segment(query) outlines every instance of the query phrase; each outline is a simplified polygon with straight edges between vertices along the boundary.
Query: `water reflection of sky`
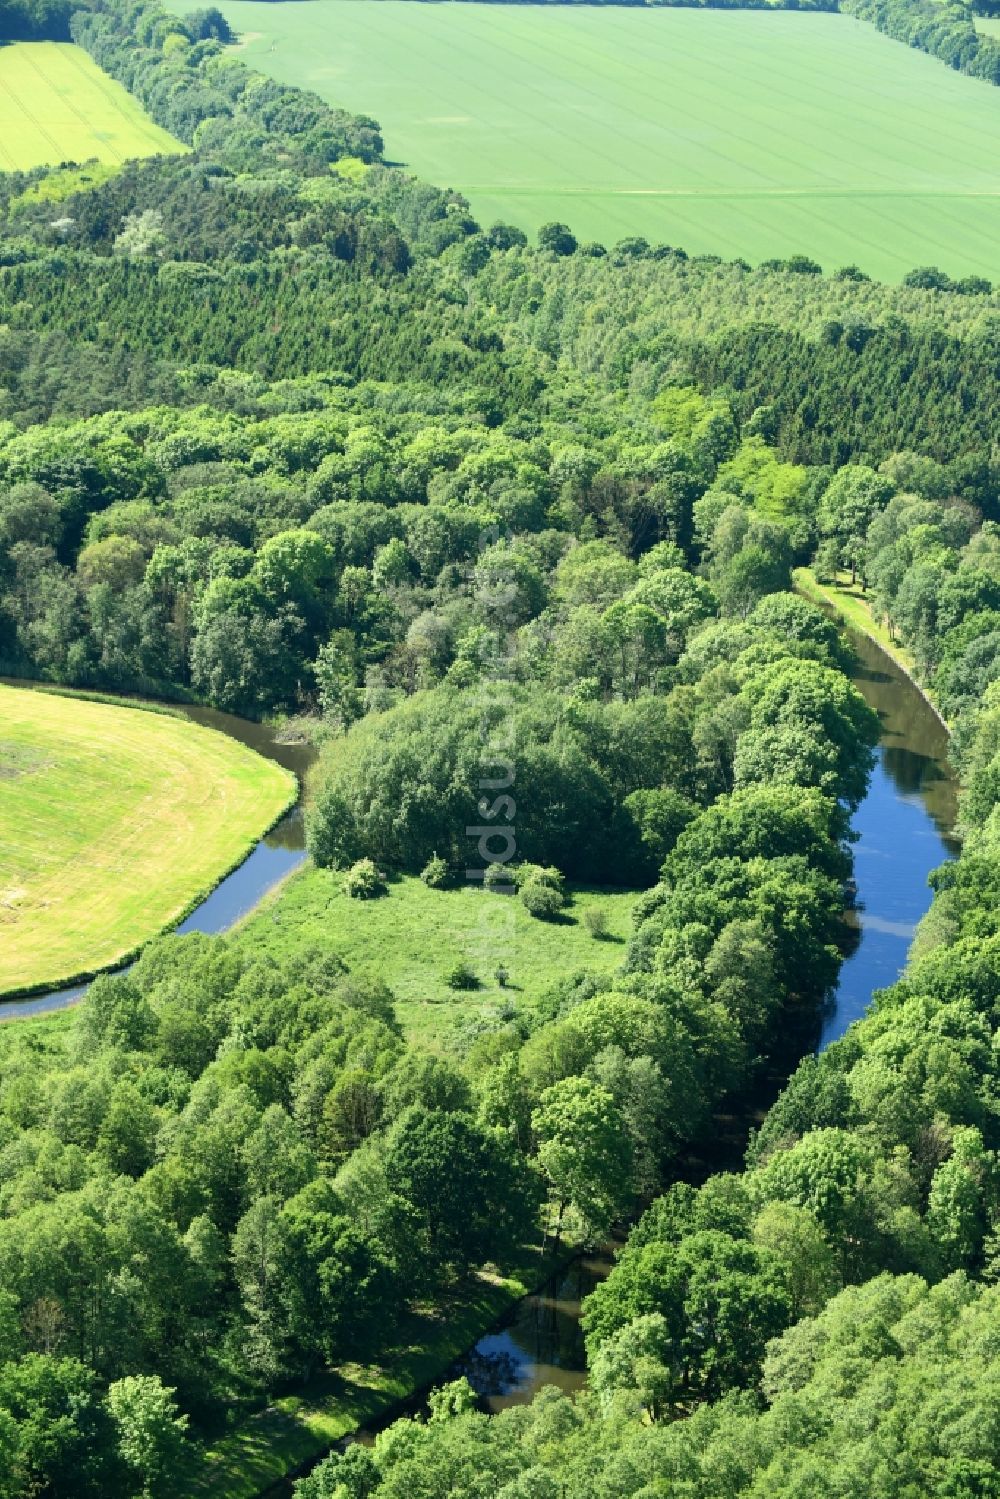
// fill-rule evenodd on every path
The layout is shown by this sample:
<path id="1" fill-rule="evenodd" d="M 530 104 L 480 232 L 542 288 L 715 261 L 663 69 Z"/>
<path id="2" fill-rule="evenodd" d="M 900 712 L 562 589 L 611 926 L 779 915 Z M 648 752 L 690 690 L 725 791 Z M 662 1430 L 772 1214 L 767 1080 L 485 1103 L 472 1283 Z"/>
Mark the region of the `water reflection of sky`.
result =
<path id="1" fill-rule="evenodd" d="M 249 857 L 208 896 L 176 930 L 180 936 L 193 932 L 212 933 L 224 932 L 249 913 L 278 882 L 305 861 L 305 851 L 272 844 L 268 839 L 259 843 Z"/>
<path id="2" fill-rule="evenodd" d="M 928 875 L 956 851 L 945 831 L 955 815 L 955 782 L 946 761 L 947 736 L 940 723 L 909 681 L 888 668 L 885 658 L 868 641 L 858 641 L 862 665 L 854 680 L 866 699 L 879 712 L 884 733 L 868 794 L 853 820 L 858 840 L 853 846 L 858 909 L 853 918 L 860 931 L 860 942 L 842 966 L 834 1007 L 821 1032 L 821 1048 L 840 1036 L 868 1007 L 873 991 L 890 986 L 904 969 L 916 927 L 931 903 Z"/>

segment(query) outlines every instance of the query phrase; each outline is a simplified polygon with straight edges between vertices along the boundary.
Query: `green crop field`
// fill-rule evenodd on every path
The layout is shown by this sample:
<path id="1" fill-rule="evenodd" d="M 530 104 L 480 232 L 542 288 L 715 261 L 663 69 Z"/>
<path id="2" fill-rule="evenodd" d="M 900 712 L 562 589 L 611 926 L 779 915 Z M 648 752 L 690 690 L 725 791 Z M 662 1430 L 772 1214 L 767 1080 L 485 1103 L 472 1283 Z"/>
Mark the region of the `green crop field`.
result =
<path id="1" fill-rule="evenodd" d="M 41 165 L 93 159 L 117 165 L 130 158 L 177 152 L 184 149 L 173 137 L 153 123 L 123 87 L 105 75 L 82 49 L 64 43 L 20 43 L 0 47 L 0 170 L 25 170 Z"/>
<path id="2" fill-rule="evenodd" d="M 883 279 L 897 279 L 914 265 L 937 263 L 956 276 L 975 272 L 1000 279 L 1000 89 L 957 75 L 939 62 L 844 16 L 825 14 L 409 3 L 404 0 L 313 0 L 275 5 L 262 0 L 222 0 L 221 8 L 241 35 L 241 57 L 279 79 L 314 89 L 330 101 L 373 114 L 383 124 L 388 156 L 437 184 L 463 190 L 482 221 L 504 218 L 530 231 L 554 217 L 568 222 L 580 237 L 609 243 L 630 235 L 753 261 L 801 251 L 830 268 L 853 261 Z"/>
<path id="3" fill-rule="evenodd" d="M 289 773 L 232 740 L 181 718 L 0 685 L 0 994 L 33 986 L 51 985 L 116 962 L 172 922 L 237 863 L 289 803 L 296 789 Z"/>

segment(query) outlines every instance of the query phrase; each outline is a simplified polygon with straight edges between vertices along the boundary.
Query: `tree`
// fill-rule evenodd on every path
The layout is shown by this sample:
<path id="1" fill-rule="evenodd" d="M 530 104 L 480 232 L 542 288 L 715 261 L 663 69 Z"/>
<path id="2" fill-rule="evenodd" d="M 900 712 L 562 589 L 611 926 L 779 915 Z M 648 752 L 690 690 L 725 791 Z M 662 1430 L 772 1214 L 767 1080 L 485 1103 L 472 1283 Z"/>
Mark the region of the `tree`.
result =
<path id="1" fill-rule="evenodd" d="M 629 1198 L 631 1187 L 631 1153 L 627 1130 L 610 1092 L 584 1077 L 569 1077 L 545 1090 L 532 1117 L 532 1128 L 538 1139 L 538 1158 L 549 1184 L 550 1201 L 555 1210 L 554 1238 L 559 1243 L 566 1209 L 571 1210 L 586 1237 L 592 1241 L 602 1239 Z"/>
<path id="2" fill-rule="evenodd" d="M 864 796 L 879 734 L 878 718 L 849 681 L 839 672 L 811 661 L 784 661 L 765 668 L 748 679 L 742 693 L 749 704 L 751 729 L 765 735 L 770 731 L 809 733 L 830 751 L 829 767 L 813 782 L 827 795 L 837 797 L 853 809 Z M 748 780 L 768 779 L 766 760 L 755 769 L 753 756 L 745 751 L 738 775 Z"/>
<path id="3" fill-rule="evenodd" d="M 791 1315 L 791 1301 L 780 1264 L 769 1252 L 714 1229 L 688 1235 L 675 1245 L 653 1242 L 623 1255 L 611 1276 L 588 1297 L 583 1319 L 587 1334 L 588 1355 L 593 1363 L 604 1346 L 640 1317 L 655 1315 L 663 1321 L 654 1325 L 659 1366 L 670 1371 L 669 1390 L 659 1395 L 674 1406 L 717 1398 L 728 1389 L 752 1387 L 759 1378 L 767 1342 L 787 1326 Z"/>
<path id="4" fill-rule="evenodd" d="M 850 464 L 839 469 L 821 497 L 817 518 L 822 535 L 836 542 L 842 560 L 851 570 L 853 582 L 864 551 L 865 539 L 872 522 L 893 496 L 893 486 L 890 480 L 863 464 Z"/>
<path id="5" fill-rule="evenodd" d="M 530 1222 L 533 1191 L 522 1162 L 497 1138 L 479 1128 L 468 1114 L 442 1112 L 415 1105 L 404 1112 L 384 1139 L 383 1164 L 388 1189 L 412 1206 L 420 1224 L 433 1270 L 463 1269 L 490 1259 L 500 1259 L 527 1229 Z"/>
<path id="6" fill-rule="evenodd" d="M 770 1203 L 757 1214 L 753 1226 L 753 1241 L 768 1252 L 782 1265 L 790 1299 L 792 1319 L 816 1315 L 839 1286 L 832 1250 L 815 1217 L 805 1208 L 775 1201 Z"/>
<path id="7" fill-rule="evenodd" d="M 543 225 L 538 229 L 537 240 L 539 248 L 544 251 L 549 251 L 559 257 L 573 255 L 577 248 L 577 241 L 568 226 L 560 222 L 554 221 Z"/>
<path id="8" fill-rule="evenodd" d="M 96 1497 L 107 1492 L 106 1483 L 115 1477 L 115 1439 L 108 1416 L 100 1401 L 94 1372 L 76 1359 L 31 1353 L 0 1368 L 0 1412 L 7 1416 L 5 1435 L 15 1435 L 13 1450 L 6 1459 L 16 1476 L 16 1494 L 32 1493 Z"/>
<path id="9" fill-rule="evenodd" d="M 669 1325 L 660 1313 L 651 1313 L 634 1319 L 604 1341 L 594 1355 L 589 1372 L 589 1383 L 604 1408 L 609 1408 L 615 1396 L 622 1394 L 631 1397 L 653 1421 L 666 1414 L 676 1378 L 670 1364 L 672 1353 Z"/>
<path id="10" fill-rule="evenodd" d="M 130 1376 L 111 1384 L 108 1391 L 107 1403 L 118 1434 L 118 1449 L 124 1461 L 138 1478 L 143 1499 L 167 1499 L 187 1492 L 186 1474 L 189 1460 L 187 1437 L 188 1417 L 178 1413 L 173 1391 L 164 1386 L 157 1376 Z"/>

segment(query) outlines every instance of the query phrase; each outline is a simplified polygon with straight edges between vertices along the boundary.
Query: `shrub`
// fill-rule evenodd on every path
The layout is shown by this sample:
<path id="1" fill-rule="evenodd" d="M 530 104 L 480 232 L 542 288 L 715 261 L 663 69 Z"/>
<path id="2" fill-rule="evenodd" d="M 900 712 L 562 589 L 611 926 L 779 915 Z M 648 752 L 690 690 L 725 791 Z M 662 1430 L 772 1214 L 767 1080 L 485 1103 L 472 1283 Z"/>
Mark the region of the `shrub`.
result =
<path id="1" fill-rule="evenodd" d="M 384 893 L 385 889 L 384 879 L 371 859 L 361 859 L 351 866 L 344 878 L 344 888 L 347 895 L 355 899 L 372 899 Z"/>
<path id="2" fill-rule="evenodd" d="M 590 935 L 596 940 L 603 940 L 608 934 L 608 921 L 606 909 L 602 907 L 588 907 L 583 914 L 583 922 Z"/>
<path id="3" fill-rule="evenodd" d="M 539 919 L 552 920 L 558 915 L 564 905 L 564 897 L 560 891 L 535 876 L 524 882 L 520 890 L 520 897 L 529 914 Z"/>
<path id="4" fill-rule="evenodd" d="M 477 989 L 479 985 L 479 979 L 471 965 L 462 959 L 453 964 L 444 976 L 444 981 L 449 988 L 458 991 L 468 991 Z"/>
<path id="5" fill-rule="evenodd" d="M 514 887 L 514 875 L 511 869 L 505 863 L 495 862 L 487 865 L 484 872 L 483 881 L 483 888 L 488 892 L 506 894 L 511 893 Z"/>
<path id="6" fill-rule="evenodd" d="M 451 875 L 448 863 L 435 853 L 428 861 L 421 872 L 420 878 L 430 889 L 444 889 L 450 883 Z"/>
<path id="7" fill-rule="evenodd" d="M 565 877 L 559 869 L 553 866 L 545 866 L 529 863 L 522 863 L 513 872 L 513 879 L 518 892 L 527 884 L 533 881 L 554 890 L 559 894 L 561 901 L 565 904 Z"/>

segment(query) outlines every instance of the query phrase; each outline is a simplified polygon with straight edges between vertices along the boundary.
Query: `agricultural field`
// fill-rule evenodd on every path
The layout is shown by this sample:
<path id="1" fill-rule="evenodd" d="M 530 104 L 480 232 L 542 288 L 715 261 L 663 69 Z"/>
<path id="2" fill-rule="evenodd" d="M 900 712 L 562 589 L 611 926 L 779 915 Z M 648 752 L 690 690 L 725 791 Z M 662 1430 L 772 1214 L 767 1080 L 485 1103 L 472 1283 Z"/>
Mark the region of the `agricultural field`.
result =
<path id="1" fill-rule="evenodd" d="M 548 219 L 567 221 L 579 237 L 609 244 L 630 235 L 753 261 L 794 253 L 810 254 L 829 269 L 853 262 L 880 279 L 897 280 L 914 265 L 938 264 L 955 277 L 976 273 L 1000 279 L 1000 90 L 963 76 L 859 22 L 832 14 L 410 3 L 406 0 L 323 0 L 275 5 L 262 0 L 221 0 L 245 60 L 283 81 L 313 89 L 333 103 L 374 115 L 383 126 L 388 156 L 438 185 L 460 188 L 484 223 L 500 218 L 532 231 Z"/>
<path id="2" fill-rule="evenodd" d="M 546 990 L 579 970 L 612 971 L 621 965 L 632 929 L 631 916 L 636 892 L 572 889 L 566 910 L 557 922 L 542 922 L 529 915 L 519 899 L 485 893 L 477 886 L 432 891 L 414 876 L 393 880 L 382 898 L 362 902 L 345 895 L 341 872 L 309 869 L 300 873 L 243 925 L 241 939 L 280 958 L 311 944 L 323 944 L 339 954 L 353 974 L 377 973 L 394 993 L 398 1018 L 408 1036 L 433 1046 L 453 1038 L 485 1011 L 501 1006 L 531 1009 Z M 468 963 L 479 983 L 471 992 L 450 989 L 444 977 L 458 961 Z M 591 935 L 583 917 L 596 907 L 605 914 L 607 929 L 598 939 Z M 500 988 L 494 974 L 501 965 L 509 971 L 506 987 Z"/>
<path id="3" fill-rule="evenodd" d="M 25 170 L 42 165 L 94 159 L 117 166 L 130 158 L 175 153 L 184 149 L 174 138 L 155 124 L 122 86 L 105 75 L 82 49 L 68 44 L 44 42 L 0 46 L 0 170 Z"/>
<path id="4" fill-rule="evenodd" d="M 175 716 L 0 685 L 0 993 L 52 985 L 115 963 L 172 922 L 237 863 L 295 796 L 294 777 L 235 741 Z"/>

